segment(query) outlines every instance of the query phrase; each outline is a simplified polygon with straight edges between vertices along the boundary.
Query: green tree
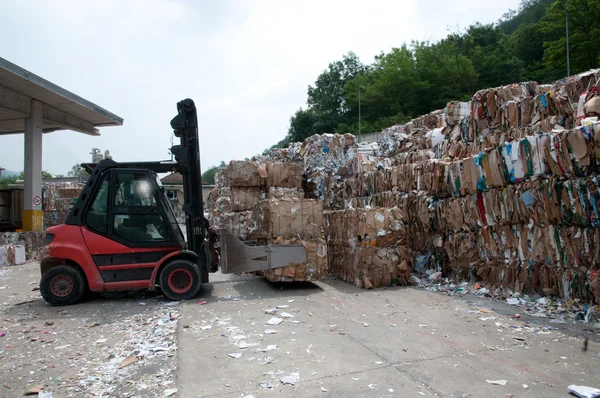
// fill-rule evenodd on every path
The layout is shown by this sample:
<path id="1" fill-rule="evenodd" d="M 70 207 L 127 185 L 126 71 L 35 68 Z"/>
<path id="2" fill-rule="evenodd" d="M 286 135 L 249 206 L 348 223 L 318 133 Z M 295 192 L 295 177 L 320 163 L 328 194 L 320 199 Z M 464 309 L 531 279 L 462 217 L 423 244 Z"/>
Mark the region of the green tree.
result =
<path id="1" fill-rule="evenodd" d="M 467 100 L 477 87 L 477 74 L 470 59 L 461 53 L 455 41 L 450 39 L 445 39 L 432 46 L 428 42 L 413 43 L 417 71 L 419 78 L 423 85 L 420 91 L 420 95 L 423 99 L 415 108 L 417 116 L 431 111 L 444 108 L 448 102 L 456 100 Z"/>
<path id="2" fill-rule="evenodd" d="M 347 105 L 343 93 L 346 83 L 365 70 L 364 66 L 353 52 L 348 52 L 341 60 L 330 63 L 327 69 L 318 76 L 314 86 L 308 86 L 308 98 L 307 102 L 309 109 L 303 112 L 311 113 L 307 116 L 311 118 L 317 118 L 313 126 L 315 132 L 322 133 L 332 133 L 337 126 L 346 120 Z M 293 137 L 291 141 L 296 141 Z M 301 123 L 304 124 L 304 118 Z M 298 118 L 298 111 L 296 115 Z"/>
<path id="3" fill-rule="evenodd" d="M 600 60 L 600 0 L 560 0 L 553 3 L 549 8 L 543 20 L 542 30 L 548 35 L 545 43 L 544 60 L 547 67 L 554 70 L 562 70 L 564 75 L 567 69 L 566 52 L 565 10 L 568 12 L 569 26 L 569 37 L 571 74 L 579 73 L 588 69 L 596 68 Z"/>
<path id="4" fill-rule="evenodd" d="M 290 142 L 300 142 L 312 135 L 326 131 L 314 110 L 310 109 L 305 110 L 299 109 L 290 119 L 290 125 L 287 136 Z M 324 130 L 319 131 L 320 127 Z"/>
<path id="5" fill-rule="evenodd" d="M 557 0 L 522 0 L 518 12 L 514 10 L 509 10 L 498 23 L 498 27 L 505 33 L 510 35 L 522 27 L 538 23 L 544 17 L 549 6 Z"/>
<path id="6" fill-rule="evenodd" d="M 49 172 L 45 171 L 42 171 L 42 179 L 52 179 L 53 177 L 53 175 Z"/>
<path id="7" fill-rule="evenodd" d="M 0 177 L 0 189 L 5 189 L 7 188 L 9 184 L 13 184 L 17 182 L 18 176 L 12 175 L 14 176 L 4 177 Z"/>
<path id="8" fill-rule="evenodd" d="M 347 83 L 343 92 L 347 106 L 347 112 L 349 123 L 340 124 L 336 131 L 342 133 L 349 132 L 358 134 L 359 92 L 360 90 L 360 97 L 361 131 L 366 132 L 380 130 L 390 125 L 402 122 L 412 116 L 417 104 L 420 100 L 418 91 L 421 84 L 418 79 L 413 52 L 405 44 L 400 48 L 393 48 L 388 54 L 382 53 L 375 57 L 375 63 Z"/>
<path id="9" fill-rule="evenodd" d="M 525 66 L 523 61 L 514 55 L 514 43 L 510 43 L 509 36 L 496 26 L 492 24 L 484 25 L 477 23 L 470 26 L 464 34 L 450 34 L 446 40 L 450 43 L 443 41 L 433 47 L 446 44 L 454 47 L 462 55 L 470 60 L 477 76 L 473 89 L 498 86 L 523 80 Z"/>

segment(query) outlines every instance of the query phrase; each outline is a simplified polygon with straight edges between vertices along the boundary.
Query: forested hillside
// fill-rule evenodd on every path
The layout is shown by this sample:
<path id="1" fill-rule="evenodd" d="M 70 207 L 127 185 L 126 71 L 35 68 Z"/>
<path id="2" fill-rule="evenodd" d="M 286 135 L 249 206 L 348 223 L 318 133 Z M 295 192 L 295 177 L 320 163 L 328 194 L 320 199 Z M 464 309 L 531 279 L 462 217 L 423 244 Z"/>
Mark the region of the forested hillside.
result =
<path id="1" fill-rule="evenodd" d="M 308 107 L 297 111 L 291 118 L 287 136 L 275 146 L 285 146 L 288 142 L 301 141 L 315 133 L 358 133 L 359 109 L 359 90 L 361 111 L 361 132 L 376 131 L 443 107 L 451 100 L 466 100 L 478 89 L 531 80 L 546 83 L 567 76 L 565 17 L 568 13 L 569 27 L 570 73 L 575 74 L 598 66 L 600 55 L 600 0 L 524 0 L 517 11 L 511 10 L 495 23 L 487 25 L 475 24 L 460 32 L 456 32 L 435 43 L 413 41 L 379 54 L 371 64 L 364 63 L 352 52 L 331 63 L 308 88 Z"/>

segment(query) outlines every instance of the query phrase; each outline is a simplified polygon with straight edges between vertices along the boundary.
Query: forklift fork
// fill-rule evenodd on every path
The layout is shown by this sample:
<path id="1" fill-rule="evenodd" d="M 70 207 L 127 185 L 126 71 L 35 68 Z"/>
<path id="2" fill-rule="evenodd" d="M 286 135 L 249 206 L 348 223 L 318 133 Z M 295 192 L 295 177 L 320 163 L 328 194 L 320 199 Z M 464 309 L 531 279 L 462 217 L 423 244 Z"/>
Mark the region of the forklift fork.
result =
<path id="1" fill-rule="evenodd" d="M 305 250 L 303 246 L 298 244 L 284 245 L 250 246 L 246 245 L 237 238 L 227 229 L 219 229 L 220 241 L 220 258 L 221 272 L 225 274 L 230 273 L 253 272 L 285 267 L 291 265 L 305 263 L 307 260 Z"/>

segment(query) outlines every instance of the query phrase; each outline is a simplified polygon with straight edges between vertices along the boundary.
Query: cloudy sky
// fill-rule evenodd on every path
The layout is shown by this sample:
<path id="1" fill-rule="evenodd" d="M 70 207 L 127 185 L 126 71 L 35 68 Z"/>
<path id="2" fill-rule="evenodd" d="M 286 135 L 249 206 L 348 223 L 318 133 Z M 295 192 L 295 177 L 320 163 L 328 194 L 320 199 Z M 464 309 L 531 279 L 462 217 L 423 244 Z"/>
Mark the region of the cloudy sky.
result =
<path id="1" fill-rule="evenodd" d="M 443 1 L 435 0 L 356 1 L 348 0 L 251 0 L 243 1 L 221 0 L 98 0 L 14 1 L 4 0 L 0 17 L 0 56 L 91 101 L 124 118 L 124 126 L 101 128 L 101 137 L 93 137 L 69 131 L 61 131 L 44 135 L 43 170 L 66 174 L 73 164 L 91 161 L 91 148 L 108 149 L 116 160 L 129 161 L 167 159 L 171 133 L 169 122 L 176 112 L 176 102 L 187 97 L 194 99 L 199 110 L 201 157 L 203 167 L 254 155 L 282 139 L 286 134 L 290 116 L 306 103 L 306 89 L 327 65 L 352 50 L 366 63 L 370 63 L 375 55 L 414 40 L 438 40 L 457 27 L 465 27 L 474 22 L 493 22 L 510 8 L 517 9 L 519 0 L 496 1 L 466 0 Z M 23 135 L 0 136 L 0 166 L 15 171 L 23 170 Z"/>

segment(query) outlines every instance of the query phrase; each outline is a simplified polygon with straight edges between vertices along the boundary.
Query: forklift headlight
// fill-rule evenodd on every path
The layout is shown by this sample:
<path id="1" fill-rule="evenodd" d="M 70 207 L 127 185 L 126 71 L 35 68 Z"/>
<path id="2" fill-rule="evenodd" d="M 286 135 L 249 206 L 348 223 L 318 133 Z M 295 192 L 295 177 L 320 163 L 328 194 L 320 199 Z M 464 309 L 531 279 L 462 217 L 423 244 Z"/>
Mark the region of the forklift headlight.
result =
<path id="1" fill-rule="evenodd" d="M 49 244 L 53 241 L 55 235 L 53 234 L 47 234 L 44 236 L 43 245 L 45 246 Z"/>

